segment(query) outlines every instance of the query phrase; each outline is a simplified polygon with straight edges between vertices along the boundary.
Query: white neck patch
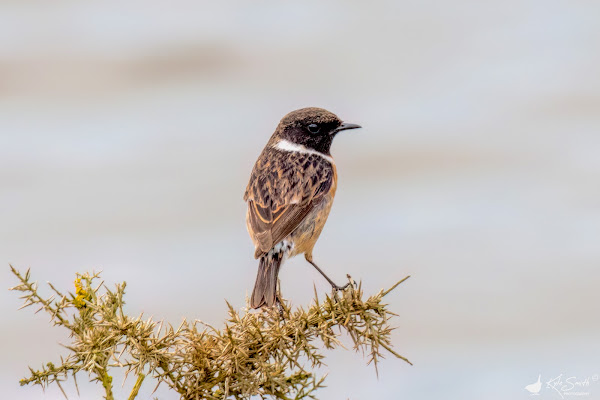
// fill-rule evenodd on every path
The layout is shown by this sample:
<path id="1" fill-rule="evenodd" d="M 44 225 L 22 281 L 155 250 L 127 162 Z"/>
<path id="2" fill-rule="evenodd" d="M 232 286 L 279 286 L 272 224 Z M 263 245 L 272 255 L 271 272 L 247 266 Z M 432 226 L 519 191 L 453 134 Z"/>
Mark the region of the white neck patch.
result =
<path id="1" fill-rule="evenodd" d="M 284 151 L 305 154 L 317 155 L 328 161 L 332 164 L 335 164 L 333 159 L 331 156 L 327 155 L 315 150 L 306 147 L 302 145 L 291 142 L 285 139 L 282 139 L 273 146 L 273 148 Z"/>

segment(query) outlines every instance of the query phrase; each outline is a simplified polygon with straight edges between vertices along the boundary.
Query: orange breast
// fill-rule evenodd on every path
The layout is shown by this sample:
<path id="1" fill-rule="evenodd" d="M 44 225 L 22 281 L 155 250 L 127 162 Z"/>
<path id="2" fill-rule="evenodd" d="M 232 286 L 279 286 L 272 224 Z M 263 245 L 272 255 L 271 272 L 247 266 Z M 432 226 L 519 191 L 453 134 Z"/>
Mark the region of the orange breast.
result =
<path id="1" fill-rule="evenodd" d="M 337 171 L 334 164 L 333 167 L 334 174 L 332 185 L 329 192 L 322 199 L 304 219 L 296 229 L 285 239 L 294 243 L 294 248 L 289 256 L 292 257 L 296 255 L 305 253 L 311 258 L 313 248 L 317 241 L 326 222 L 332 206 L 337 186 Z"/>

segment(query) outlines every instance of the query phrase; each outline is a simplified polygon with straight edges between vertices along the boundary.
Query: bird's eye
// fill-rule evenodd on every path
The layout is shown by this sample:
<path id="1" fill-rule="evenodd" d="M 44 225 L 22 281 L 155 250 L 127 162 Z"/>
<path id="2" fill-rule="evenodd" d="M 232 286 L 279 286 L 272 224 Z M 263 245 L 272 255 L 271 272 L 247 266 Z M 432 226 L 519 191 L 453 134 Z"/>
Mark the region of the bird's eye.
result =
<path id="1" fill-rule="evenodd" d="M 309 131 L 310 132 L 314 134 L 315 134 L 319 132 L 320 128 L 317 124 L 311 124 L 307 127 Z"/>

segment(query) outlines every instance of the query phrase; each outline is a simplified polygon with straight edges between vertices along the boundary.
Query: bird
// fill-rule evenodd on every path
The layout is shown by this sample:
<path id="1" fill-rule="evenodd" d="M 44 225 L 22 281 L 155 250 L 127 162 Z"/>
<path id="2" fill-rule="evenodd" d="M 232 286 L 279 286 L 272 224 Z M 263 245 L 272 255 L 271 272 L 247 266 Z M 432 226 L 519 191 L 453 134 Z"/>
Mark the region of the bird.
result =
<path id="1" fill-rule="evenodd" d="M 541 373 L 538 377 L 538 378 L 537 382 L 534 383 L 526 386 L 525 389 L 531 393 L 533 395 L 538 395 L 541 389 Z"/>
<path id="2" fill-rule="evenodd" d="M 334 290 L 341 290 L 345 288 L 334 283 L 313 260 L 313 249 L 329 215 L 337 187 L 337 172 L 335 163 L 330 151 L 333 139 L 342 131 L 361 128 L 360 125 L 344 122 L 331 112 L 321 108 L 309 107 L 292 111 L 283 117 L 258 158 L 252 170 L 243 198 L 247 204 L 246 223 L 249 234 L 255 247 L 254 257 L 259 260 L 258 272 L 250 301 L 251 308 L 270 307 L 277 303 L 281 306 L 277 293 L 278 273 L 284 260 L 301 254 L 331 285 Z"/>

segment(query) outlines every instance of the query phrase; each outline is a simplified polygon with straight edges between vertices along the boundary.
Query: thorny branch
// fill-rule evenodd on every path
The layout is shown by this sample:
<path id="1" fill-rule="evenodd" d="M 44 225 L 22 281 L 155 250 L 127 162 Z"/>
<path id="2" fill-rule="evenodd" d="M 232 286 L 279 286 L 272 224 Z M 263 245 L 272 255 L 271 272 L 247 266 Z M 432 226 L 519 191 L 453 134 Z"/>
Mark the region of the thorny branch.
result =
<path id="1" fill-rule="evenodd" d="M 52 323 L 69 329 L 71 341 L 66 347 L 71 353 L 56 366 L 50 362 L 39 370 L 30 369 L 30 376 L 20 381 L 22 385 L 35 384 L 45 387 L 55 382 L 62 390 L 61 382 L 83 371 L 87 372 L 91 379 L 102 384 L 107 400 L 113 400 L 111 368 L 125 368 L 126 376 L 133 373 L 137 378 L 128 399 L 135 399 L 145 378 L 150 376 L 178 393 L 182 399 L 248 399 L 256 394 L 262 398 L 293 399 L 315 398 L 315 391 L 323 386 L 325 377 L 318 378 L 310 369 L 324 364 L 318 342 L 331 349 L 340 346 L 339 332 L 346 331 L 352 340 L 354 349 L 363 353 L 377 370 L 383 349 L 410 364 L 409 360 L 392 350 L 390 318 L 395 316 L 381 300 L 409 277 L 403 279 L 391 287 L 363 300 L 361 284 L 356 287 L 348 275 L 351 286 L 320 301 L 315 291 L 315 300 L 307 310 L 300 306 L 292 310 L 287 301 L 282 304 L 283 320 L 278 310 L 266 308 L 254 313 L 246 309 L 241 314 L 229 304 L 228 319 L 221 330 L 198 321 L 184 321 L 178 328 L 152 320 L 126 316 L 123 311 L 125 283 L 119 284 L 112 291 L 101 281 L 98 273 L 76 274 L 75 293 L 63 294 L 49 284 L 55 295 L 44 299 L 38 292 L 37 284 L 30 281 L 29 269 L 24 275 L 11 266 L 11 270 L 21 283 L 10 290 L 22 291 L 23 307 L 35 305 L 50 314 Z"/>

